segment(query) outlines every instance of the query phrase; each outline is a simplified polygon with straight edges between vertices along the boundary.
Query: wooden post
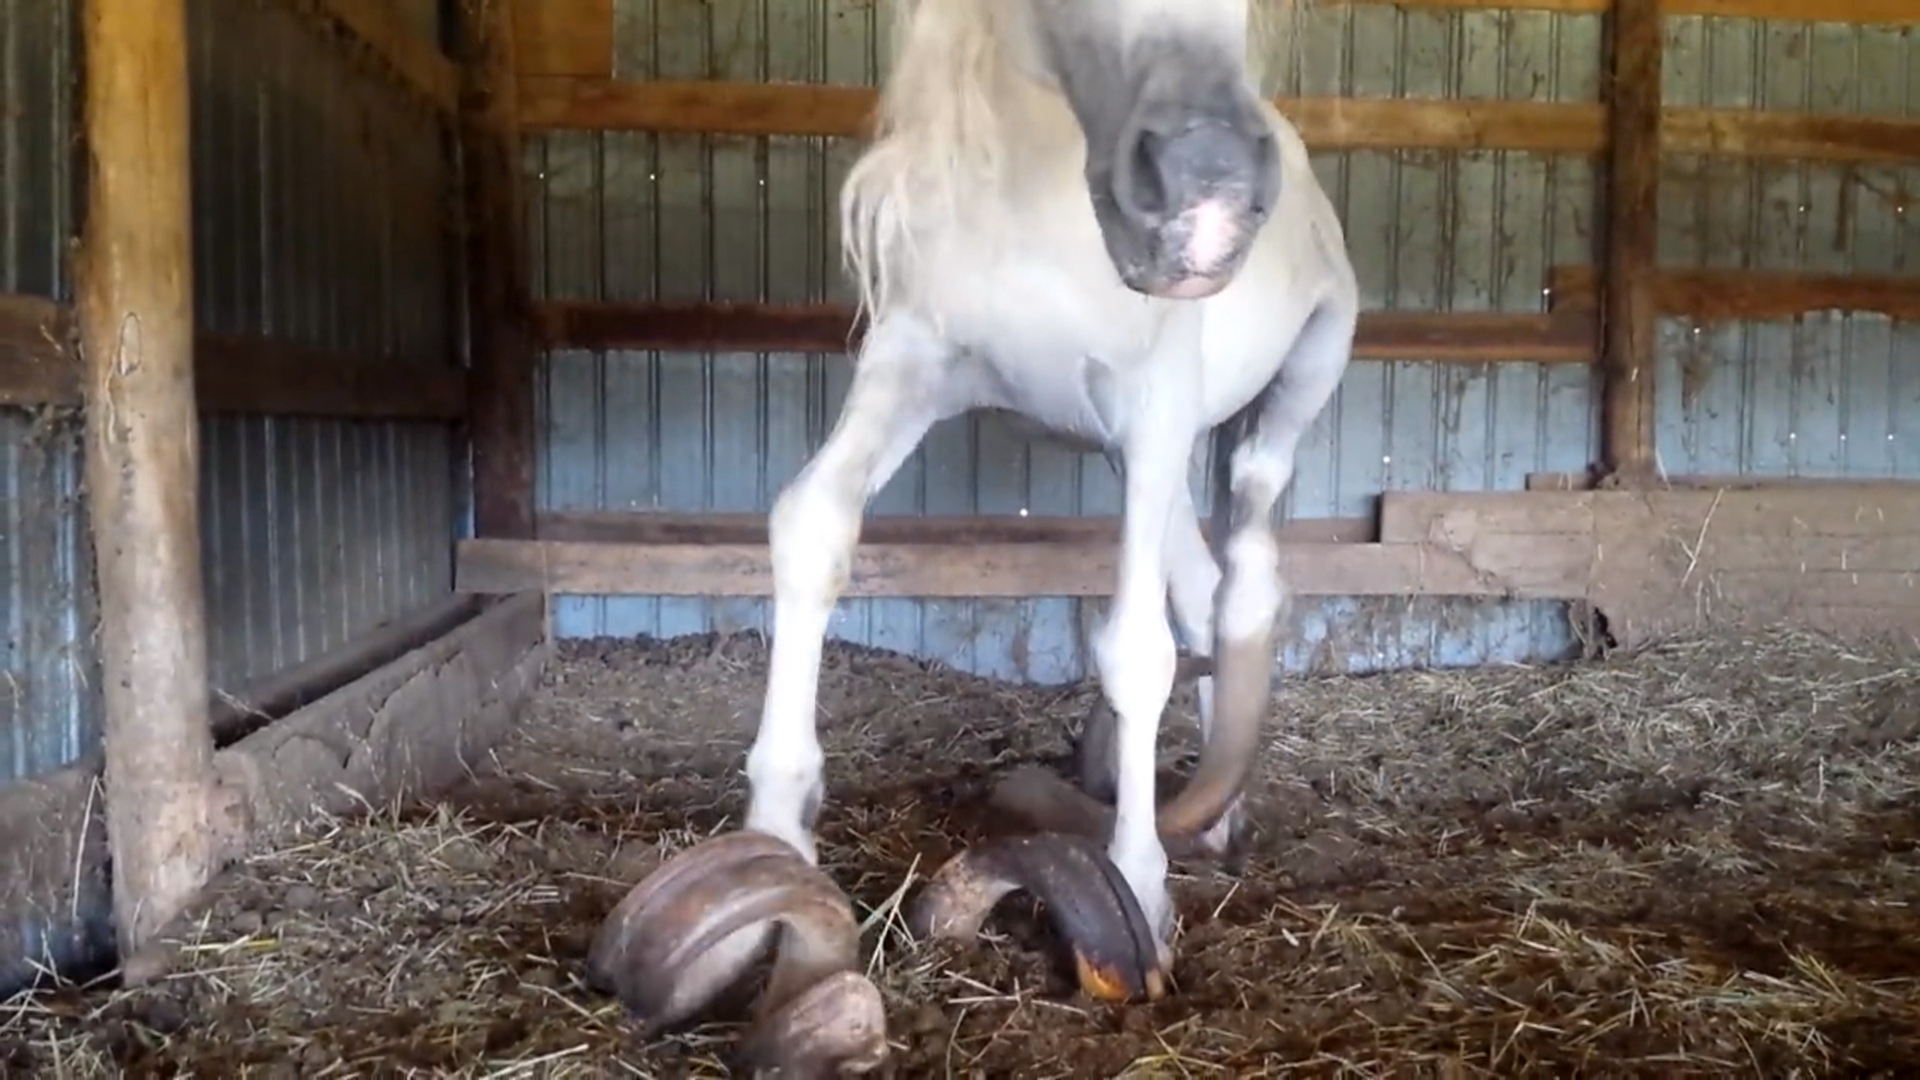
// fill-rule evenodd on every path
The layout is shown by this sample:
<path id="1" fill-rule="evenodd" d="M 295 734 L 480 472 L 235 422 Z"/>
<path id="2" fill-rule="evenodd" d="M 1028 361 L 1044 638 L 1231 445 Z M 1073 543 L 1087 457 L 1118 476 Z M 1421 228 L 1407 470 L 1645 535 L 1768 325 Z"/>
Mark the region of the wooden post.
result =
<path id="1" fill-rule="evenodd" d="M 533 397 L 537 350 L 526 273 L 517 178 L 520 164 L 510 0 L 461 0 L 458 32 L 462 75 L 460 122 L 473 375 L 471 404 L 476 531 L 481 537 L 526 538 L 533 536 L 534 502 Z"/>
<path id="2" fill-rule="evenodd" d="M 1610 484 L 1633 484 L 1651 479 L 1655 472 L 1655 366 L 1657 308 L 1652 294 L 1657 266 L 1662 56 L 1664 30 L 1659 0 L 1615 0 L 1610 20 L 1609 103 L 1610 137 L 1605 188 L 1607 225 L 1602 273 L 1604 467 Z"/>
<path id="3" fill-rule="evenodd" d="M 217 830 L 197 488 L 198 429 L 194 386 L 188 71 L 185 0 L 84 0 L 85 136 L 90 168 L 88 198 L 77 270 L 77 312 L 84 359 L 87 443 L 85 473 L 93 530 L 100 605 L 99 645 L 104 679 L 106 816 L 112 866 L 116 936 L 123 961 L 139 952 L 211 879 L 225 850 Z"/>

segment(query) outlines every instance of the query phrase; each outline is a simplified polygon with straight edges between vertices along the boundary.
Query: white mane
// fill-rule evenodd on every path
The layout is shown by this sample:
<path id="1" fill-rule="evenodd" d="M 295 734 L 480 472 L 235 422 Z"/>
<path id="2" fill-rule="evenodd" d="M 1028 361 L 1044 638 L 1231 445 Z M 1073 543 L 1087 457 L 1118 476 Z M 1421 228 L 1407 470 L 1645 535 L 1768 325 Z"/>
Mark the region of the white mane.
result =
<path id="1" fill-rule="evenodd" d="M 861 310 L 871 316 L 888 303 L 893 286 L 912 271 L 916 234 L 953 222 L 964 212 L 967 193 L 994 191 L 1006 141 L 999 97 L 1012 82 L 1002 78 L 1000 36 L 1009 23 L 1008 5 L 1022 0 L 881 0 L 892 29 L 892 69 L 879 97 L 872 144 L 850 171 L 840 194 L 843 260 L 857 290 Z M 1292 59 L 1294 14 L 1312 0 L 1250 0 L 1248 73 L 1263 94 L 1271 95 L 1277 59 Z"/>

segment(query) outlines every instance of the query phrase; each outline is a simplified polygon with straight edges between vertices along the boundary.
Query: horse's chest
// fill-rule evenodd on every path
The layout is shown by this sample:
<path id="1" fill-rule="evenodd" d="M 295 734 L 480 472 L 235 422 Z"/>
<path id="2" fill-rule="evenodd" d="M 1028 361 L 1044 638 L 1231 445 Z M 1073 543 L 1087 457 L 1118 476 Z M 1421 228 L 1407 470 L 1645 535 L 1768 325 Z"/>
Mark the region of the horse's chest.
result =
<path id="1" fill-rule="evenodd" d="M 1021 341 L 997 344 L 985 343 L 965 351 L 963 362 L 970 405 L 1011 412 L 1082 450 L 1091 451 L 1112 446 L 1121 431 L 1120 392 L 1114 371 L 1099 358 L 1064 342 L 1053 348 L 1036 349 Z"/>

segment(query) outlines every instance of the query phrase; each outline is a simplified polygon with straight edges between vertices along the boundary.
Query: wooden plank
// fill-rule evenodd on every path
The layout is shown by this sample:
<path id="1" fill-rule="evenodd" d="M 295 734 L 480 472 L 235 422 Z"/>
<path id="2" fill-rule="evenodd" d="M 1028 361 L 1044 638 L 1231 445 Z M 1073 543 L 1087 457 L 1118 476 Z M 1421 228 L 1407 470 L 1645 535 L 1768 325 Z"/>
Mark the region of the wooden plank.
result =
<path id="1" fill-rule="evenodd" d="M 520 117 L 525 130 L 636 130 L 752 136 L 866 137 L 878 92 L 862 86 L 705 80 L 645 82 L 602 78 L 523 76 L 518 83 Z M 1275 105 L 1297 125 L 1314 150 L 1505 150 L 1590 155 L 1606 152 L 1612 139 L 1607 110 L 1599 104 L 1492 100 L 1316 97 L 1276 99 Z M 1920 159 L 1920 120 L 1817 113 L 1675 107 L 1662 110 L 1660 147 L 1664 152 L 1774 159 L 1799 159 L 1851 163 L 1900 163 Z"/>
<path id="2" fill-rule="evenodd" d="M 310 416 L 410 420 L 456 420 L 466 416 L 469 406 L 469 379 L 463 370 L 409 363 L 389 358 L 371 358 L 338 354 L 260 338 L 201 334 L 196 345 L 199 408 L 210 412 L 249 415 Z"/>
<path id="3" fill-rule="evenodd" d="M 1635 646 L 1662 634 L 1708 627 L 1756 627 L 1784 622 L 1834 634 L 1920 634 L 1920 590 L 1909 582 L 1920 575 L 1920 484 L 1855 483 L 1730 489 L 1447 494 L 1389 492 L 1382 500 L 1381 533 L 1385 545 L 1423 545 L 1477 568 L 1504 568 L 1515 586 L 1536 587 L 1518 567 L 1544 567 L 1550 550 L 1566 560 L 1564 580 L 1606 616 L 1610 632 L 1621 645 Z M 1578 564 L 1581 550 L 1591 553 L 1584 571 Z"/>
<path id="4" fill-rule="evenodd" d="M 469 540 L 459 544 L 457 588 L 465 593 L 497 593 L 537 590 L 563 594 L 764 597 L 772 594 L 771 565 L 765 544 L 639 544 L 550 541 Z M 855 551 L 845 597 L 1098 597 L 1112 594 L 1117 571 L 1117 547 L 1106 543 L 1030 542 L 1022 543 L 962 543 L 860 544 Z M 1518 567 L 1473 567 L 1457 555 L 1414 544 L 1290 543 L 1282 547 L 1282 572 L 1296 595 L 1383 596 L 1539 596 L 1537 564 L 1564 559 L 1562 552 L 1520 552 L 1534 561 Z"/>
<path id="5" fill-rule="evenodd" d="M 301 0 L 363 43 L 391 73 L 442 113 L 453 114 L 458 100 L 459 74 L 453 62 L 432 42 L 421 37 L 404 23 L 390 0 Z"/>
<path id="6" fill-rule="evenodd" d="M 1667 16 L 1707 16 L 1792 21 L 1821 21 L 1851 24 L 1873 24 L 1903 26 L 1920 25 L 1920 11 L 1911 0 L 1838 0 L 1829 4 L 1818 0 L 1663 0 L 1662 11 Z M 1569 14 L 1604 14 L 1613 8 L 1612 0 L 1330 0 L 1333 5 L 1391 5 L 1412 9 L 1491 10 L 1525 10 Z"/>
<path id="7" fill-rule="evenodd" d="M 490 604 L 473 619 L 247 736 L 218 754 L 219 768 L 244 795 L 245 824 L 227 855 L 231 860 L 268 846 L 317 813 L 341 813 L 356 807 L 388 805 L 409 795 L 428 794 L 466 775 L 511 728 L 552 652 L 544 596 L 519 594 Z"/>
<path id="8" fill-rule="evenodd" d="M 1668 474 L 1661 477 L 1662 487 L 1681 490 L 1722 488 L 1741 491 L 1787 487 L 1859 487 L 1863 482 L 1858 476 L 1785 476 L 1722 474 Z M 1588 474 L 1542 472 L 1526 474 L 1525 489 L 1530 492 L 1583 491 L 1592 489 L 1592 478 Z M 1920 494 L 1920 479 L 1906 480 L 1876 479 L 1870 482 L 1876 489 L 1909 488 Z"/>
<path id="9" fill-rule="evenodd" d="M 75 275 L 87 421 L 83 473 L 88 495 L 99 603 L 96 639 L 101 674 L 107 814 L 117 946 L 129 984 L 138 985 L 143 974 L 132 961 L 197 895 L 219 868 L 222 800 L 205 713 L 209 690 L 199 505 L 198 434 L 194 381 L 194 322 L 186 0 L 92 0 L 83 6 L 83 103 L 87 205 Z"/>
<path id="10" fill-rule="evenodd" d="M 547 348 L 770 352 L 843 353 L 860 340 L 851 307 L 830 304 L 802 305 L 676 302 L 635 303 L 549 302 L 538 306 L 540 335 Z M 1368 312 L 1362 315 L 1356 335 L 1355 357 L 1362 360 L 1428 360 L 1459 363 L 1516 362 L 1588 364 L 1593 360 L 1595 328 L 1589 314 L 1571 310 L 1551 314 L 1483 313 Z"/>
<path id="11" fill-rule="evenodd" d="M 71 349 L 71 324 L 68 309 L 54 301 L 34 296 L 0 294 L 0 406 L 46 404 L 65 396 L 70 403 L 77 403 L 79 391 Z"/>
<path id="12" fill-rule="evenodd" d="M 534 492 L 534 383 L 538 359 L 529 289 L 519 189 L 520 129 L 514 94 L 514 42 L 511 5 L 487 0 L 461 0 L 459 19 L 463 80 L 459 130 L 462 148 L 464 216 L 469 287 L 468 304 L 473 372 L 470 409 L 476 529 L 482 536 L 523 537 L 532 536 Z"/>
<path id="13" fill-rule="evenodd" d="M 1637 484 L 1655 472 L 1655 387 L 1657 311 L 1653 296 L 1658 255 L 1661 106 L 1660 90 L 1664 36 L 1659 0 L 1618 0 L 1612 14 L 1608 86 L 1610 146 L 1606 163 L 1605 228 L 1601 271 L 1602 365 L 1604 371 L 1602 457 L 1606 471 L 1613 480 Z"/>
<path id="14" fill-rule="evenodd" d="M 848 85 L 706 81 L 641 81 L 523 76 L 519 83 L 520 114 L 526 130 L 627 130 L 767 136 L 866 137 L 878 95 L 874 88 Z M 1280 98 L 1275 103 L 1300 129 L 1303 137 L 1314 149 L 1510 149 L 1587 154 L 1598 149 L 1603 139 L 1604 113 L 1594 104 L 1366 98 Z"/>
<path id="15" fill-rule="evenodd" d="M 1704 324 L 1726 322 L 1779 320 L 1822 311 L 1868 312 L 1900 320 L 1920 320 L 1920 275 L 1873 275 L 1694 268 L 1663 268 L 1654 272 L 1653 298 L 1660 315 L 1689 316 Z M 1598 283 L 1595 269 L 1587 266 L 1562 266 L 1551 269 L 1549 286 L 1553 307 L 1592 308 L 1598 303 Z"/>
<path id="16" fill-rule="evenodd" d="M 513 30 L 515 38 L 515 71 L 521 76 L 611 77 L 613 70 L 613 0 L 513 0 Z"/>
<path id="17" fill-rule="evenodd" d="M 198 332 L 194 336 L 194 390 L 197 409 L 218 413 L 369 419 L 456 420 L 467 415 L 469 393 L 467 374 L 458 368 L 424 366 L 389 357 L 369 357 L 319 350 L 268 338 Z M 71 317 L 61 306 L 34 298 L 0 296 L 0 405 L 76 407 L 83 403 L 82 366 L 56 342 Z M 9 347 L 16 340 L 26 347 Z"/>
<path id="18" fill-rule="evenodd" d="M 1741 488 L 1696 488 L 1646 491 L 1488 492 L 1459 493 L 1389 492 L 1382 495 L 1379 534 L 1383 543 L 1433 543 L 1489 535 L 1538 535 L 1592 531 L 1600 520 L 1650 512 L 1683 528 L 1690 546 L 1717 535 L 1749 536 L 1768 542 L 1826 537 L 1845 539 L 1920 532 L 1920 483 L 1854 482 Z"/>
<path id="19" fill-rule="evenodd" d="M 383 666 L 450 633 L 485 610 L 486 605 L 480 598 L 453 594 L 359 633 L 342 645 L 302 663 L 269 674 L 231 692 L 215 692 L 208 703 L 209 723 L 217 746 L 225 746 Z"/>
<path id="20" fill-rule="evenodd" d="M 1664 111 L 1660 147 L 1667 153 L 1844 163 L 1909 165 L 1920 160 L 1920 122 L 1908 119 L 1838 115 L 1808 112 L 1682 108 L 1671 108 Z"/>
<path id="21" fill-rule="evenodd" d="M 864 518 L 861 531 L 862 543 L 892 545 L 923 543 L 1047 543 L 1118 544 L 1122 532 L 1119 516 L 881 515 Z M 651 511 L 570 511 L 541 513 L 536 519 L 538 539 L 556 541 L 640 544 L 767 544 L 767 516 L 759 513 L 686 513 Z M 1369 518 L 1288 519 L 1277 528 L 1277 535 L 1286 543 L 1356 543 L 1372 541 L 1376 524 Z"/>

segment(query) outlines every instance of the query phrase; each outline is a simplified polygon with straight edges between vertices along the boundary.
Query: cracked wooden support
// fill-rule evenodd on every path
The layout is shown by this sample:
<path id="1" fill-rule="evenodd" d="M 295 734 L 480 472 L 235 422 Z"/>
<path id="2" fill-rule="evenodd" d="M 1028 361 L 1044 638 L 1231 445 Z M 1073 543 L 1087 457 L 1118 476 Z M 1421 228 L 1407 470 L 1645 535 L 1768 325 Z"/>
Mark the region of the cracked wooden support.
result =
<path id="1" fill-rule="evenodd" d="M 210 881 L 221 860 L 228 794 L 217 781 L 207 717 L 208 673 L 198 505 L 198 430 L 194 378 L 187 34 L 185 0 L 85 0 L 83 6 L 85 136 L 90 166 L 87 209 L 77 270 L 77 303 L 87 420 L 85 463 L 99 589 L 107 827 L 112 864 L 115 935 L 122 960 L 136 956 Z"/>
<path id="2" fill-rule="evenodd" d="M 456 6 L 462 78 L 460 123 L 472 366 L 470 406 L 475 520 L 478 535 L 517 538 L 532 536 L 534 507 L 534 388 L 539 349 L 526 280 L 521 208 L 517 180 L 520 165 L 511 2 L 507 0 L 463 0 Z"/>
<path id="3" fill-rule="evenodd" d="M 1633 484 L 1650 479 L 1656 472 L 1655 422 L 1656 302 L 1654 291 L 1657 269 L 1663 21 L 1659 0 L 1617 0 L 1610 17 L 1610 38 L 1606 226 L 1602 275 L 1603 459 L 1609 482 Z"/>

